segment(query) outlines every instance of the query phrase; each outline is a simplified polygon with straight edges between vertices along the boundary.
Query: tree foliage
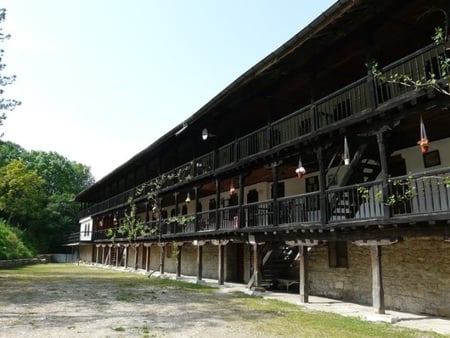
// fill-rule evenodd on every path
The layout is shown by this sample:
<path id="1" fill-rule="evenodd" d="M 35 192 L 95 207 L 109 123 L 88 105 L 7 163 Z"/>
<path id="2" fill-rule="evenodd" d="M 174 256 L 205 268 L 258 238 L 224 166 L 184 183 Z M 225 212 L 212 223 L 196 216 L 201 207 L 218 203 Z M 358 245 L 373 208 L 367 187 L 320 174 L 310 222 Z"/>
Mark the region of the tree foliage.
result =
<path id="1" fill-rule="evenodd" d="M 0 219 L 0 260 L 8 259 L 27 258 L 32 257 L 32 250 L 30 250 L 22 240 L 22 232 L 15 227 L 10 226 Z"/>
<path id="2" fill-rule="evenodd" d="M 4 21 L 6 17 L 6 9 L 0 7 L 0 45 L 1 43 L 0 52 L 0 127 L 6 118 L 6 111 L 11 111 L 17 106 L 21 104 L 21 102 L 14 99 L 6 98 L 3 96 L 4 92 L 3 87 L 11 84 L 15 81 L 16 77 L 15 75 L 5 75 L 3 72 L 6 66 L 3 62 L 3 53 L 4 55 L 3 43 L 10 38 L 10 35 L 3 32 L 1 25 Z M 2 135 L 0 132 L 0 138 Z"/>
<path id="3" fill-rule="evenodd" d="M 24 230 L 23 237 L 39 252 L 48 252 L 57 248 L 65 234 L 79 230 L 78 219 L 79 206 L 75 201 L 75 195 L 94 182 L 89 167 L 79 163 L 71 161 L 55 152 L 27 151 L 18 145 L 11 142 L 2 142 L 0 146 L 0 218 L 8 219 L 11 224 Z M 34 189 L 39 186 L 38 190 Z"/>
<path id="4" fill-rule="evenodd" d="M 44 204 L 45 198 L 44 187 L 44 180 L 38 175 L 36 171 L 27 170 L 25 163 L 19 159 L 15 159 L 5 166 L 0 168 L 0 209 L 7 217 L 8 223 L 13 223 L 18 224 L 31 217 L 37 217 Z"/>

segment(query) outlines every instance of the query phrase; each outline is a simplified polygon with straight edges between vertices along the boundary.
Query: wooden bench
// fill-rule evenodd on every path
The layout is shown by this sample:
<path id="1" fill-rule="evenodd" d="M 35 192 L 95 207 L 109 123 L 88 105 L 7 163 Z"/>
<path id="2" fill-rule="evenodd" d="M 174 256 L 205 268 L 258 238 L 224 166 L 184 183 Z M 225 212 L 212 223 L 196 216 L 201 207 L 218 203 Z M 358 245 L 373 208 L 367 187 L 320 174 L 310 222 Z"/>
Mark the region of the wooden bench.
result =
<path id="1" fill-rule="evenodd" d="M 290 285 L 300 284 L 300 282 L 296 280 L 292 280 L 279 278 L 276 278 L 275 281 L 280 285 L 286 286 L 286 290 L 288 293 Z"/>

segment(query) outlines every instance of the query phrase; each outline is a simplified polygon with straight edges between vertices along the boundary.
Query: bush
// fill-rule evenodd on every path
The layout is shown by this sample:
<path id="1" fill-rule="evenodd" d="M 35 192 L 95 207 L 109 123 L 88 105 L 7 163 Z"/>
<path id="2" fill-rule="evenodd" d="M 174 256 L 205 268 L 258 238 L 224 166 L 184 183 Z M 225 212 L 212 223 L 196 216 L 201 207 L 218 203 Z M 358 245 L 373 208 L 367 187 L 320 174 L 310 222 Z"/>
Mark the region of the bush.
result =
<path id="1" fill-rule="evenodd" d="M 9 225 L 4 221 L 0 219 L 0 260 L 4 260 L 22 258 L 29 258 L 33 256 L 32 251 L 23 243 L 22 239 L 22 235 L 21 231 L 17 228 Z"/>

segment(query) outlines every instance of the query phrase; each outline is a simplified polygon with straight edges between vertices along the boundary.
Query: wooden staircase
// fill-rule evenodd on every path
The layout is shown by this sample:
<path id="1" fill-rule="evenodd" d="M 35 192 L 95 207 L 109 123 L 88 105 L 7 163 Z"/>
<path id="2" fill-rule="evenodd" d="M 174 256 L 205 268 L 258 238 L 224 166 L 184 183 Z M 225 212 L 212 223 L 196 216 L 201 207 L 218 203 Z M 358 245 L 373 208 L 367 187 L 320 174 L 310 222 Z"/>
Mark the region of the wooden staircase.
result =
<path id="1" fill-rule="evenodd" d="M 360 144 L 339 185 L 341 187 L 349 186 L 372 181 L 375 180 L 381 171 L 381 167 L 379 162 L 376 148 L 367 142 Z M 345 218 L 348 219 L 353 218 L 360 208 L 360 203 L 361 199 L 357 188 L 353 188 L 348 190 L 334 193 L 334 194 L 328 196 L 329 209 L 328 216 L 329 221 Z"/>

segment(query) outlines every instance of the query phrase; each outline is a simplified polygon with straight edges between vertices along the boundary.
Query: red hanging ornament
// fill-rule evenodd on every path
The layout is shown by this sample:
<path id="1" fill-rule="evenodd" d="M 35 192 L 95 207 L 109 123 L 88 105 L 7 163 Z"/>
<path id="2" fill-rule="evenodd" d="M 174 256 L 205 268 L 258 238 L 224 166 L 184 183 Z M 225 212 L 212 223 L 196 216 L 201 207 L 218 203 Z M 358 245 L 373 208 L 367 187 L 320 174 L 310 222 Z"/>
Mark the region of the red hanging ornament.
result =
<path id="1" fill-rule="evenodd" d="M 301 157 L 299 157 L 299 159 L 298 168 L 294 171 L 297 173 L 298 177 L 298 179 L 301 179 L 306 172 L 306 170 L 303 166 L 302 164 Z"/>

